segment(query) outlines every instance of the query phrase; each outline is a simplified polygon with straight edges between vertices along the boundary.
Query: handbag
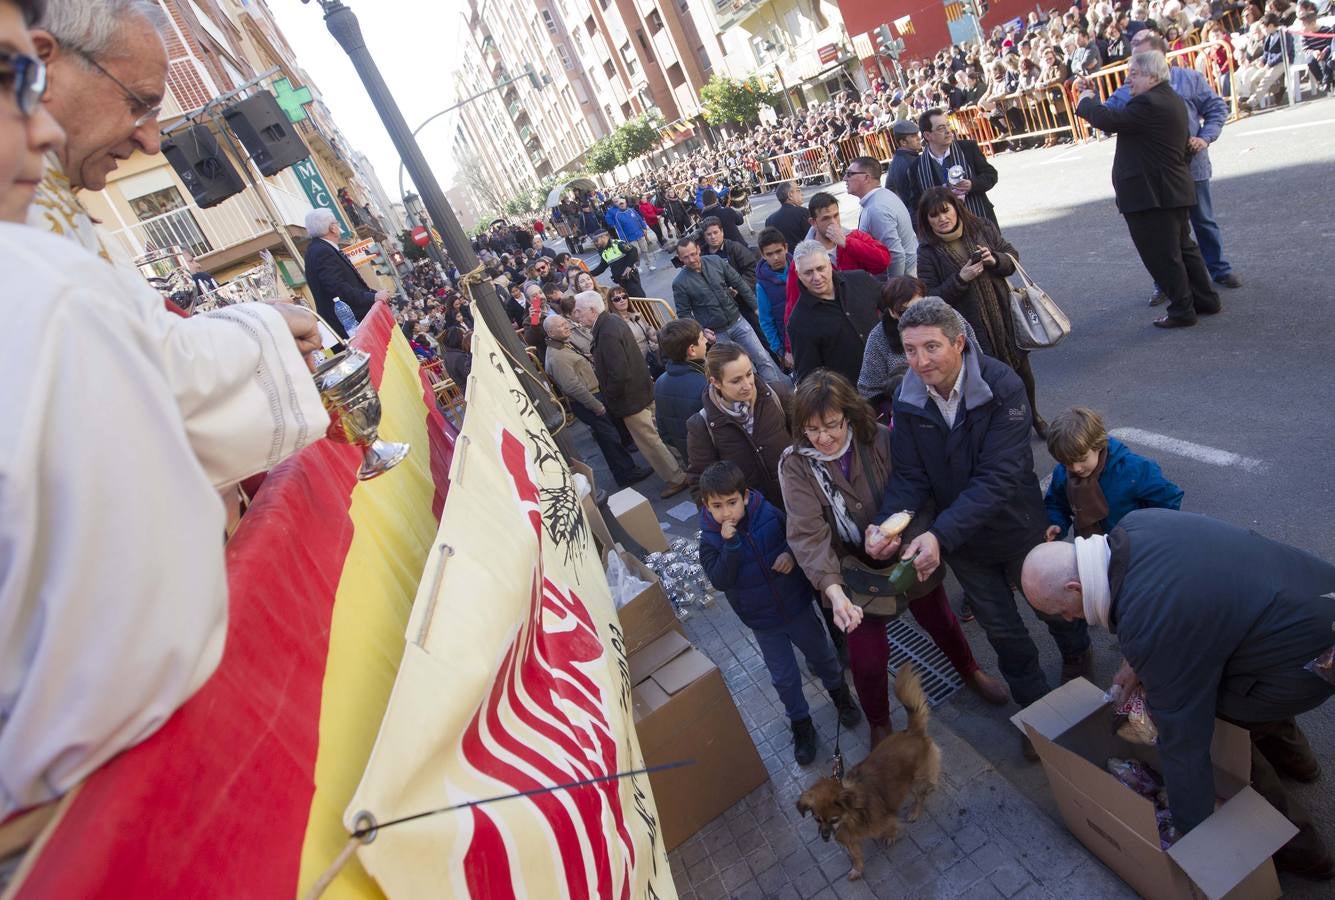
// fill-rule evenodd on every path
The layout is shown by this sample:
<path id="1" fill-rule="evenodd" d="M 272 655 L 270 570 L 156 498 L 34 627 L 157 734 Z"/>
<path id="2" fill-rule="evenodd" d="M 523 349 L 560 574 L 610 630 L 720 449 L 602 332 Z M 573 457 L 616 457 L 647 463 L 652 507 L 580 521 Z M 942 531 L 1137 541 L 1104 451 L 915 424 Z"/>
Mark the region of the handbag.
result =
<path id="1" fill-rule="evenodd" d="M 1016 259 L 1010 256 L 1022 283 L 1018 287 L 1008 282 L 1010 289 L 1009 307 L 1018 347 L 1024 351 L 1054 347 L 1070 334 L 1071 324 L 1068 317 L 1044 290 L 1035 283 Z"/>

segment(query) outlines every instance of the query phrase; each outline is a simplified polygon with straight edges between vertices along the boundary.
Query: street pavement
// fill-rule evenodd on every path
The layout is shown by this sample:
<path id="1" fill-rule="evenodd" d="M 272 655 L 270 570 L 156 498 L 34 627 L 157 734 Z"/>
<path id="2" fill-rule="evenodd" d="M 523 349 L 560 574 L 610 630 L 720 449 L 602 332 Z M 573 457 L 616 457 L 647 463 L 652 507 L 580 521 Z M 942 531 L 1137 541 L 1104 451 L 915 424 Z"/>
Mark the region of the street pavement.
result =
<path id="1" fill-rule="evenodd" d="M 1018 250 L 1026 268 L 1071 317 L 1074 333 L 1059 347 L 1033 354 L 1040 410 L 1049 417 L 1072 404 L 1093 406 L 1132 449 L 1152 457 L 1185 491 L 1184 508 L 1232 522 L 1335 560 L 1335 471 L 1330 420 L 1335 398 L 1330 342 L 1335 326 L 1335 289 L 1326 254 L 1335 243 L 1330 176 L 1335 170 L 1335 100 L 1323 99 L 1231 123 L 1211 149 L 1214 171 L 1212 193 L 1227 255 L 1245 286 L 1220 290 L 1224 311 L 1193 328 L 1165 332 L 1149 324 L 1162 310 L 1147 307 L 1151 287 L 1113 203 L 1110 173 L 1115 140 L 994 156 L 1001 181 L 991 193 L 1005 236 Z M 932 728 L 945 753 L 946 788 L 931 806 L 933 825 L 913 826 L 889 854 L 885 890 L 868 880 L 879 896 L 1123 896 L 1119 881 L 1066 835 L 1040 766 L 1023 761 L 1010 717 L 1015 708 L 990 708 L 969 692 L 959 692 L 937 711 Z M 679 891 L 696 896 L 872 896 L 837 877 L 846 864 L 817 843 L 815 875 L 799 882 L 814 828 L 792 820 L 792 789 L 815 777 L 823 762 L 796 777 L 769 686 L 748 639 L 722 604 L 687 621 L 688 630 L 725 671 L 775 779 L 673 855 Z M 749 862 L 746 879 L 725 847 L 742 844 L 757 809 L 768 812 L 763 834 L 788 876 L 780 883 Z M 1320 831 L 1335 843 L 1335 797 L 1324 778 L 1312 786 L 1288 785 L 1292 795 L 1309 808 Z M 1335 759 L 1335 713 L 1329 704 L 1299 718 L 1323 764 Z M 1106 686 L 1120 661 L 1113 638 L 1096 633 L 1095 682 Z M 1048 677 L 1056 683 L 1059 660 L 1054 643 L 1024 607 Z M 657 272 L 643 271 L 646 293 L 671 301 L 671 263 L 659 253 Z M 997 672 L 994 654 L 976 622 L 964 627 L 983 668 Z M 1331 887 L 1284 877 L 1286 897 L 1330 897 Z M 718 884 L 694 877 L 709 870 L 699 855 L 721 841 Z M 1037 475 L 1045 480 L 1054 465 L 1041 441 L 1033 443 Z M 857 203 L 836 184 L 846 227 L 856 223 Z M 757 197 L 752 221 L 758 231 L 776 201 Z M 832 716 L 828 707 L 816 715 L 828 741 Z M 852 762 L 865 752 L 865 724 L 857 731 L 860 748 L 846 755 Z M 795 830 L 805 849 L 773 839 Z M 661 485 L 654 479 L 639 486 L 652 499 Z M 932 877 L 917 878 L 924 857 L 934 867 Z M 1035 859 L 1015 856 L 1028 844 L 1038 848 Z M 737 673 L 738 666 L 756 682 L 748 688 Z"/>

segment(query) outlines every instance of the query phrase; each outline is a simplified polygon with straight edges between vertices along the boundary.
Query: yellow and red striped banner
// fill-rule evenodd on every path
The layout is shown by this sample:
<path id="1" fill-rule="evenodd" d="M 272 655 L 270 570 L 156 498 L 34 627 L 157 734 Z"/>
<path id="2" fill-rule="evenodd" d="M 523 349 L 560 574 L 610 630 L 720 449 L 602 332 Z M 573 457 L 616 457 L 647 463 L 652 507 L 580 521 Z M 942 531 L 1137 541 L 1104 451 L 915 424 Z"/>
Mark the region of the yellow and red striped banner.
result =
<path id="1" fill-rule="evenodd" d="M 294 898 L 311 885 L 348 840 L 340 818 L 363 774 L 404 653 L 404 631 L 444 502 L 454 437 L 387 305 L 380 303 L 363 323 L 351 345 L 370 353 L 383 408 L 380 436 L 413 445 L 407 460 L 373 481 L 356 481 L 361 450 L 322 439 L 273 470 L 226 548 L 231 602 L 227 645 L 214 677 L 151 738 L 116 758 L 84 783 L 28 858 L 11 890 L 16 900 L 55 898 Z M 354 860 L 326 896 L 379 897 L 380 890 Z"/>

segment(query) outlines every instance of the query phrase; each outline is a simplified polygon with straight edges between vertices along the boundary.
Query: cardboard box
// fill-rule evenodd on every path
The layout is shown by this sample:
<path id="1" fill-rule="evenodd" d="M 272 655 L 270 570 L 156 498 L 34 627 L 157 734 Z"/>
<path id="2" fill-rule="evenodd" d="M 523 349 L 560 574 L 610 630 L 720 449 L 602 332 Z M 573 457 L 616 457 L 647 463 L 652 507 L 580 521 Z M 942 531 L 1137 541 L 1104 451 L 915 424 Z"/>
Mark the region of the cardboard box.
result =
<path id="1" fill-rule="evenodd" d="M 635 726 L 647 766 L 687 760 L 694 764 L 653 774 L 650 778 L 666 850 L 674 849 L 769 778 L 718 668 L 675 630 L 643 648 L 629 660 Z"/>
<path id="2" fill-rule="evenodd" d="M 626 488 L 610 496 L 607 502 L 609 510 L 623 528 L 648 552 L 665 552 L 668 548 L 668 543 L 660 525 L 656 513 L 647 499 L 632 488 Z"/>
<path id="3" fill-rule="evenodd" d="M 669 632 L 681 633 L 681 626 L 657 576 L 631 553 L 617 545 L 604 556 L 605 567 L 612 553 L 618 554 L 627 567 L 640 578 L 649 583 L 649 587 L 642 591 L 632 600 L 616 610 L 617 615 L 623 634 L 626 655 L 630 657 L 646 646 Z"/>
<path id="4" fill-rule="evenodd" d="M 1061 814 L 1071 832 L 1136 891 L 1150 900 L 1173 900 L 1204 897 L 1213 900 L 1271 900 L 1282 895 L 1270 856 L 1298 832 L 1296 828 L 1248 785 L 1250 770 L 1250 740 L 1247 731 L 1217 719 L 1211 750 L 1218 804 L 1217 811 L 1166 851 L 1161 849 L 1153 804 L 1116 780 L 1105 768 L 1108 757 L 1137 758 L 1163 774 L 1155 747 L 1129 743 L 1114 734 L 1111 705 L 1104 702 L 1102 691 L 1081 677 L 1062 686 L 1013 716 L 1011 721 L 1029 736 L 1039 754 Z"/>

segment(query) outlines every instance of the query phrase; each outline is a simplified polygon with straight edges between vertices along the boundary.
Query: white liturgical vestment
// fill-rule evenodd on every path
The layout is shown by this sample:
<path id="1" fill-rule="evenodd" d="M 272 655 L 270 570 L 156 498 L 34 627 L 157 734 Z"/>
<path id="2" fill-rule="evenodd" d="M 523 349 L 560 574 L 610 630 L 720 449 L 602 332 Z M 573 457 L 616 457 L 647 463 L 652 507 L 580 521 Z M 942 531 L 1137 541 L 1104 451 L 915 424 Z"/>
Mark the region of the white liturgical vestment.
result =
<path id="1" fill-rule="evenodd" d="M 0 394 L 0 775 L 0 816 L 59 796 L 112 756 L 147 737 L 209 677 L 221 657 L 228 613 L 223 550 L 224 509 L 215 488 L 262 470 L 323 435 L 329 419 L 282 316 L 264 304 L 241 304 L 187 320 L 164 312 L 160 296 L 136 272 L 117 269 L 68 240 L 21 225 L 0 223 L 0 258 L 5 259 L 0 345 L 5 384 Z"/>

